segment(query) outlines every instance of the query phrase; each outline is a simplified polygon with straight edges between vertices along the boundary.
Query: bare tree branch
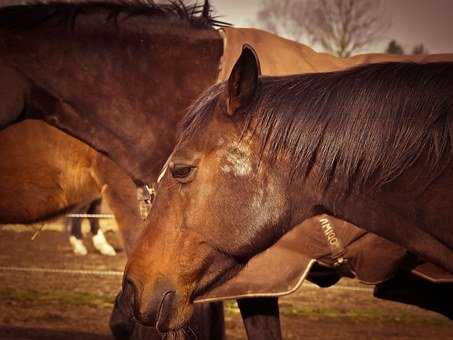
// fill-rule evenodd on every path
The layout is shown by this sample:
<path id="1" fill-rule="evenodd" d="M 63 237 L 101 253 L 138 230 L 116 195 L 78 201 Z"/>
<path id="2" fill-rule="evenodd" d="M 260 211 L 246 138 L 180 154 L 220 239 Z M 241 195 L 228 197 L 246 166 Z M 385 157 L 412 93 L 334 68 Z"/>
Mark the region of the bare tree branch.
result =
<path id="1" fill-rule="evenodd" d="M 286 36 L 298 41 L 305 38 L 329 52 L 342 57 L 347 57 L 361 49 L 377 41 L 388 26 L 383 20 L 383 16 L 380 0 L 262 0 L 262 7 L 257 16 L 259 22 L 264 28 L 277 34 Z"/>

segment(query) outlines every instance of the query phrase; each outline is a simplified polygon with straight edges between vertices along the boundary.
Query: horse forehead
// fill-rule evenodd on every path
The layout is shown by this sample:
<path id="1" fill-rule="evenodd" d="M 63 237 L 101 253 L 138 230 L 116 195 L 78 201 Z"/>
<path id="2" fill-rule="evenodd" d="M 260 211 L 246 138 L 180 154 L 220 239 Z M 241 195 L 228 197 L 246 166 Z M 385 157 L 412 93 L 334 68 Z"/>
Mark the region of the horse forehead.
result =
<path id="1" fill-rule="evenodd" d="M 251 174 L 253 169 L 252 162 L 251 158 L 252 152 L 249 146 L 245 143 L 237 142 L 233 142 L 228 145 L 225 150 L 221 155 L 221 170 L 225 173 L 231 173 L 235 176 L 239 177 L 243 177 L 247 176 Z"/>

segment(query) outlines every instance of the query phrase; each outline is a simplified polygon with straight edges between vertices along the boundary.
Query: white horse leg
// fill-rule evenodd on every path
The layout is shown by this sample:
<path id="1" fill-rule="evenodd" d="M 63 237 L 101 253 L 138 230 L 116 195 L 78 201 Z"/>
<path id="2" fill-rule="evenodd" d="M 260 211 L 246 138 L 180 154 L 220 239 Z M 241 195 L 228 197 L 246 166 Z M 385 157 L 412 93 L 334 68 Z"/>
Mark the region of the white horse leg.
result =
<path id="1" fill-rule="evenodd" d="M 82 240 L 77 238 L 76 237 L 71 235 L 69 238 L 69 241 L 73 249 L 73 251 L 76 255 L 80 255 L 83 256 L 87 255 L 87 249 L 84 245 Z"/>
<path id="2" fill-rule="evenodd" d="M 113 256 L 117 255 L 115 250 L 107 241 L 102 230 L 100 229 L 99 229 L 96 235 L 93 236 L 92 239 L 94 247 L 98 250 L 101 254 L 109 256 Z"/>

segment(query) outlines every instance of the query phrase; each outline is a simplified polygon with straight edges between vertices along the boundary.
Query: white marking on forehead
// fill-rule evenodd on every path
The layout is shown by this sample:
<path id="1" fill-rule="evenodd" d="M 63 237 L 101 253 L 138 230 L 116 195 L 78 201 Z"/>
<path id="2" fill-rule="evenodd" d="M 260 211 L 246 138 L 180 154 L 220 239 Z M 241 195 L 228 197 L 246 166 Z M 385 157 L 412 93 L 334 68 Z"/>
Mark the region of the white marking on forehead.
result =
<path id="1" fill-rule="evenodd" d="M 238 143 L 234 142 L 228 146 L 225 156 L 226 163 L 221 166 L 221 170 L 226 173 L 232 172 L 235 176 L 243 177 L 244 176 L 248 176 L 252 171 L 252 164 L 250 159 L 251 151 L 249 146 L 242 143 Z"/>

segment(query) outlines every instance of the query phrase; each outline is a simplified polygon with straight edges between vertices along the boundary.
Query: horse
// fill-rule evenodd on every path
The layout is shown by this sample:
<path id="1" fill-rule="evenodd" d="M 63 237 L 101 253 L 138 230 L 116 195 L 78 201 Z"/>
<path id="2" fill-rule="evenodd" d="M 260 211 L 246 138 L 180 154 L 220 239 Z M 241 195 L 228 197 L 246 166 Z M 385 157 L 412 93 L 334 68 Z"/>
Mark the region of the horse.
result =
<path id="1" fill-rule="evenodd" d="M 82 224 L 82 218 L 79 216 L 66 217 L 66 223 L 68 226 L 70 236 L 69 241 L 72 247 L 74 254 L 83 256 L 87 254 L 88 250 L 83 243 Z M 92 238 L 93 245 L 102 255 L 111 256 L 115 256 L 117 251 L 109 244 L 101 228 L 100 227 L 98 218 L 89 217 L 88 219 L 90 226 L 90 231 Z M 71 212 L 76 215 L 97 214 L 101 213 L 101 199 L 99 198 L 84 206 L 78 208 Z"/>
<path id="2" fill-rule="evenodd" d="M 0 11 L 0 33 L 3 42 L 1 46 L 0 81 L 8 82 L 1 95 L 3 107 L 0 111 L 0 128 L 27 118 L 43 120 L 81 140 L 111 158 L 139 184 L 153 183 L 176 141 L 176 132 L 174 127 L 183 115 L 185 107 L 208 86 L 228 75 L 243 42 L 252 43 L 261 54 L 264 73 L 283 74 L 339 69 L 349 65 L 399 58 L 420 61 L 451 59 L 449 55 L 427 56 L 405 56 L 367 55 L 344 59 L 317 53 L 307 47 L 259 30 L 226 28 L 215 30 L 214 25 L 221 24 L 211 16 L 208 1 L 203 6 L 161 5 L 138 1 L 130 4 L 119 2 L 93 2 L 40 4 L 9 1 L 10 5 L 21 3 L 21 6 L 4 7 Z M 285 58 L 286 62 L 279 63 L 280 58 Z M 275 47 L 270 54 L 269 46 Z"/>
<path id="3" fill-rule="evenodd" d="M 129 2 L 94 2 L 35 4 L 13 6 L 0 9 L 0 35 L 2 39 L 1 49 L 0 82 L 5 85 L 1 93 L 0 127 L 5 127 L 18 121 L 29 118 L 41 119 L 78 138 L 113 159 L 138 183 L 153 183 L 162 165 L 154 159 L 166 159 L 176 141 L 174 129 L 178 122 L 180 114 L 200 92 L 215 82 L 222 49 L 222 39 L 212 26 L 215 22 L 208 14 L 200 16 L 200 6 L 159 5 L 146 1 Z"/>
<path id="4" fill-rule="evenodd" d="M 83 206 L 90 206 L 93 212 L 97 209 L 96 203 L 102 195 L 113 211 L 126 252 L 128 254 L 143 226 L 136 195 L 136 187 L 129 177 L 107 158 L 76 139 L 40 121 L 34 120 L 26 120 L 0 131 L 0 158 L 4 160 L 0 165 L 0 223 L 19 223 L 26 224 L 39 222 L 58 217 Z M 105 246 L 103 233 L 98 229 L 94 236 L 99 247 Z"/>
<path id="5" fill-rule="evenodd" d="M 275 77 L 261 77 L 258 57 L 251 47 L 245 46 L 227 81 L 211 87 L 194 103 L 183 121 L 180 139 L 169 160 L 145 228 L 129 260 L 125 276 L 127 298 L 140 322 L 156 325 L 161 332 L 181 330 L 190 315 L 195 298 L 237 274 L 253 256 L 268 248 L 287 232 L 307 219 L 323 213 L 340 218 L 391 241 L 453 274 L 453 235 L 451 231 L 450 184 L 453 129 L 451 118 L 453 111 L 453 64 L 446 62 L 427 64 L 405 63 L 379 63 L 336 72 Z M 158 264 L 149 261 L 158 254 L 162 257 Z"/>

